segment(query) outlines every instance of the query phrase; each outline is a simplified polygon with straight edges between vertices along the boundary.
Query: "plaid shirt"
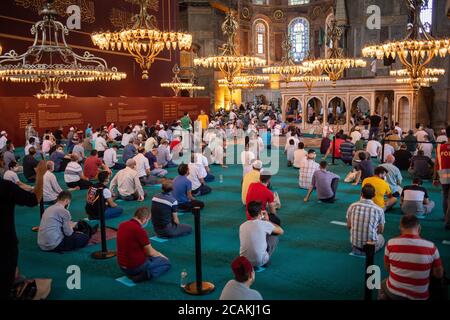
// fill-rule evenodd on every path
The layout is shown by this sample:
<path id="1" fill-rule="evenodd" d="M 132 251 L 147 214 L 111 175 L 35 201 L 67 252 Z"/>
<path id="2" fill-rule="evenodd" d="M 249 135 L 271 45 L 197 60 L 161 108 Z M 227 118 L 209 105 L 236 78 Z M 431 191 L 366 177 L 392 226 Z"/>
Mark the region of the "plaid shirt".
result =
<path id="1" fill-rule="evenodd" d="M 351 204 L 347 211 L 347 221 L 350 221 L 351 225 L 351 244 L 361 250 L 368 241 L 378 241 L 378 225 L 385 225 L 385 219 L 384 210 L 378 206 L 371 200 L 362 199 L 358 202 Z"/>
<path id="2" fill-rule="evenodd" d="M 308 159 L 306 160 L 308 161 L 304 161 L 300 167 L 299 172 L 299 184 L 300 188 L 307 189 L 312 185 L 312 180 L 314 172 L 320 169 L 320 165 L 316 162 L 314 160 Z"/>

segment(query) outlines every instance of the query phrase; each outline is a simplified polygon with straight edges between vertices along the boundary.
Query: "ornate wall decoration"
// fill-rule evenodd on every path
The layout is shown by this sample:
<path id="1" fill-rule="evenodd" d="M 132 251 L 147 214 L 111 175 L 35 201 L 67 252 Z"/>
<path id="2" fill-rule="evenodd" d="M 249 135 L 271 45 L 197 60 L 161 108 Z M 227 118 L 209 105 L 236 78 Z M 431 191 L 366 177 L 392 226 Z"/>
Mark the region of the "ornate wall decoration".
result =
<path id="1" fill-rule="evenodd" d="M 247 20 L 250 19 L 250 11 L 248 7 L 244 7 L 242 10 L 242 18 L 247 19 Z"/>
<path id="2" fill-rule="evenodd" d="M 148 9 L 157 12 L 159 12 L 159 0 L 124 0 L 127 2 L 135 4 L 145 3 L 147 8 Z"/>
<path id="3" fill-rule="evenodd" d="M 276 10 L 275 12 L 274 10 L 273 16 L 276 21 L 279 21 L 284 19 L 284 12 L 281 10 Z"/>
<path id="4" fill-rule="evenodd" d="M 66 12 L 67 7 L 74 4 L 79 6 L 81 10 L 81 18 L 83 22 L 91 24 L 95 22 L 95 6 L 94 1 L 86 0 L 56 0 L 54 6 L 58 13 L 58 15 L 64 17 L 69 16 Z M 40 10 L 41 10 L 46 0 L 14 0 L 15 5 L 38 12 Z"/>
<path id="5" fill-rule="evenodd" d="M 321 6 L 317 6 L 312 10 L 311 19 L 313 20 L 325 15 L 325 13 L 322 7 Z"/>
<path id="6" fill-rule="evenodd" d="M 130 12 L 125 11 L 115 8 L 114 7 L 111 11 L 110 16 L 109 18 L 112 25 L 116 28 L 120 29 L 124 29 L 131 28 L 133 24 L 132 19 L 131 21 L 133 14 Z"/>

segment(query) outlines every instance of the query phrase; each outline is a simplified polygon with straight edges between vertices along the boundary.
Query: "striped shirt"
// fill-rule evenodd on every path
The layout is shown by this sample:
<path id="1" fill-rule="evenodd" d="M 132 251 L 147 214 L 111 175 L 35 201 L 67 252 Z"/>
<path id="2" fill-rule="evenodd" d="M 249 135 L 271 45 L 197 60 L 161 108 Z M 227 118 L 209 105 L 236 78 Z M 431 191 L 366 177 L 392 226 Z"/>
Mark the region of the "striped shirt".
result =
<path id="1" fill-rule="evenodd" d="M 355 150 L 355 146 L 352 142 L 348 141 L 345 141 L 340 145 L 341 159 L 347 161 L 352 159 L 353 157 L 353 153 Z"/>
<path id="2" fill-rule="evenodd" d="M 169 193 L 161 193 L 155 195 L 152 199 L 152 206 L 151 210 L 152 214 L 152 222 L 155 229 L 163 229 L 172 222 L 172 214 L 177 211 L 178 201 Z"/>
<path id="3" fill-rule="evenodd" d="M 311 159 L 307 159 L 307 160 L 303 162 L 299 170 L 299 184 L 300 188 L 307 189 L 311 186 L 314 172 L 320 169 L 320 165 L 318 163 Z"/>
<path id="4" fill-rule="evenodd" d="M 364 246 L 368 241 L 378 242 L 378 227 L 385 224 L 385 217 L 384 210 L 377 205 L 372 200 L 362 199 L 361 200 L 350 205 L 347 211 L 347 221 L 349 221 L 351 226 L 350 235 L 351 233 L 351 241 L 352 245 L 362 250 Z"/>
<path id="5" fill-rule="evenodd" d="M 438 250 L 435 245 L 431 242 L 414 235 L 403 235 L 392 239 L 386 244 L 384 261 L 390 266 L 389 275 L 387 282 L 387 288 L 393 294 L 414 300 L 425 300 L 429 298 L 429 283 L 430 273 L 432 268 L 441 266 L 442 264 Z"/>

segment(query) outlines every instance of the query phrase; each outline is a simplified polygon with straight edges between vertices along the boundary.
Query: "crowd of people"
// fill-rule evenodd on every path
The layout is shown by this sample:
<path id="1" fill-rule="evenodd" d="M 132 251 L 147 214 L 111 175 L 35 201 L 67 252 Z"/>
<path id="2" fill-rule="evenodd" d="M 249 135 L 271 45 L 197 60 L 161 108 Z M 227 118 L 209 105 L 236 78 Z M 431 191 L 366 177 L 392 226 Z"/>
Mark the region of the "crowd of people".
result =
<path id="1" fill-rule="evenodd" d="M 86 197 L 85 209 L 88 220 L 97 221 L 102 213 L 107 220 L 126 214 L 116 200 L 143 202 L 142 206 L 134 212 L 132 219 L 120 224 L 117 234 L 117 256 L 120 269 L 136 283 L 158 277 L 171 268 L 171 261 L 151 245 L 146 228 L 150 220 L 155 234 L 160 238 L 182 237 L 192 233 L 192 226 L 180 222 L 178 212 L 190 211 L 195 207 L 202 209 L 208 204 L 200 198 L 214 191 L 208 184 L 216 179 L 213 165 L 227 168 L 227 146 L 242 141 L 243 148 L 239 158 L 242 166 L 241 199 L 246 218 L 239 228 L 240 254 L 230 265 L 236 278 L 227 283 L 220 299 L 262 299 L 261 294 L 249 288 L 255 280 L 255 268 L 268 268 L 283 232 L 280 214 L 281 202 L 271 183 L 273 173 L 264 167 L 261 158 L 263 151 L 271 148 L 274 135 L 286 138 L 284 149 L 288 167 L 297 169 L 299 187 L 306 190 L 305 203 L 316 193 L 319 202 L 329 204 L 338 202 L 338 188 L 341 178 L 330 170 L 327 161 L 328 155 L 352 168 L 344 181 L 361 187 L 361 199 L 348 207 L 347 217 L 352 255 L 365 255 L 365 245 L 372 244 L 377 252 L 385 247 L 385 263 L 390 275 L 380 291 L 380 299 L 428 299 L 430 275 L 439 280 L 443 278 L 443 268 L 436 245 L 420 237 L 420 219 L 431 213 L 435 204 L 422 184 L 423 180 L 433 180 L 435 185 L 441 184 L 446 229 L 450 229 L 450 210 L 447 205 L 450 189 L 450 127 L 435 136 L 432 129 L 418 125 L 416 131 L 408 130 L 406 134 L 397 124 L 387 132 L 380 131 L 381 117 L 376 113 L 368 118 L 368 123 L 357 124 L 346 134 L 342 129 L 334 134 L 332 126 L 324 123 L 320 151 L 322 158 L 318 163 L 316 149 L 305 145 L 304 137 L 299 127 L 282 120 L 280 110 L 270 106 L 242 106 L 207 115 L 203 110 L 194 121 L 188 113 L 173 123 L 129 124 L 121 130 L 114 122 L 95 128 L 90 124 L 83 130 L 72 126 L 66 133 L 63 126 L 54 131 L 47 130 L 40 136 L 30 120 L 25 130 L 26 145 L 24 149 L 25 157 L 21 160 L 5 130 L 0 133 L 0 201 L 9 214 L 2 221 L 2 236 L 16 243 L 13 212 L 14 204 L 34 206 L 42 200 L 46 206 L 38 230 L 37 244 L 43 252 L 60 252 L 76 250 L 87 246 L 96 229 L 84 221 L 72 221 L 70 210 L 73 192 L 84 190 Z M 385 213 L 399 204 L 403 215 L 400 225 L 401 235 L 386 242 L 384 238 Z M 9 249 L 7 283 L 12 287 L 17 274 L 17 243 Z M 144 186 L 161 184 L 160 193 L 149 195 Z M 173 179 L 168 178 L 168 168 L 176 168 L 177 176 Z M 401 170 L 411 176 L 412 184 L 405 184 Z M 55 172 L 62 172 L 65 185 L 59 185 Z M 412 258 L 406 254 L 412 251 L 418 253 Z M 147 198 L 151 205 L 144 205 Z M 18 178 L 21 172 L 25 180 Z"/>

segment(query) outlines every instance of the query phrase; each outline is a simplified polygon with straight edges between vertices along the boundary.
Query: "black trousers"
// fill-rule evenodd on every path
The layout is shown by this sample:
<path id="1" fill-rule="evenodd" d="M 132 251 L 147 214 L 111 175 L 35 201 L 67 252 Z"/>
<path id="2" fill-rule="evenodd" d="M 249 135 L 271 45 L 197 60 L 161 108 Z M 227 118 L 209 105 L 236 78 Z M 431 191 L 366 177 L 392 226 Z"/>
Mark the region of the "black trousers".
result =
<path id="1" fill-rule="evenodd" d="M 14 245 L 6 249 L 6 252 L 3 252 L 4 255 L 0 264 L 0 300 L 5 300 L 9 299 L 11 290 L 13 286 L 15 279 L 15 275 L 18 262 L 18 246 L 16 242 Z"/>
<path id="2" fill-rule="evenodd" d="M 75 182 L 67 183 L 67 186 L 70 188 L 80 187 L 81 190 L 89 189 L 92 185 L 93 184 L 89 181 L 80 179 L 79 181 Z"/>

